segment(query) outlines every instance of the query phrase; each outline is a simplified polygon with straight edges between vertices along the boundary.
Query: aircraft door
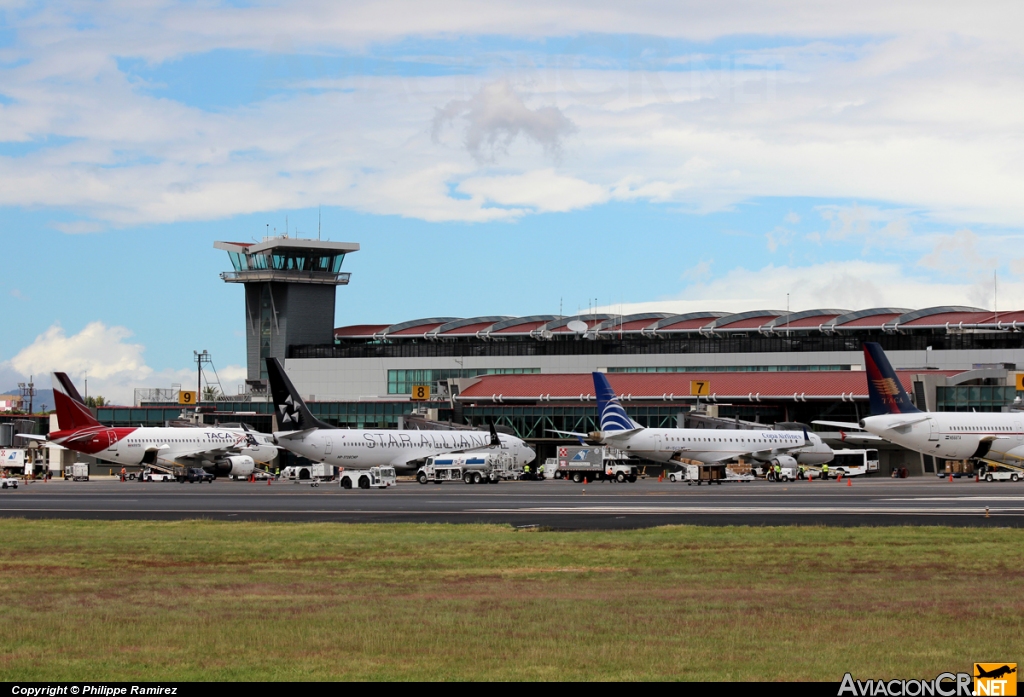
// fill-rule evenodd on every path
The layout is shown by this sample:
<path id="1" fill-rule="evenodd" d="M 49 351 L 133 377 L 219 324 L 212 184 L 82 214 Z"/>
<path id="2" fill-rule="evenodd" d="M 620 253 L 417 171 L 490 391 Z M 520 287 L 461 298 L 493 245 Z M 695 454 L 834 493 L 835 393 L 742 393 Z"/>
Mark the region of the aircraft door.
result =
<path id="1" fill-rule="evenodd" d="M 108 450 L 112 452 L 117 452 L 118 448 L 118 436 L 114 430 L 108 430 L 107 433 L 108 446 Z"/>
<path id="2" fill-rule="evenodd" d="M 1016 432 L 1016 439 L 1018 443 L 1024 442 L 1024 429 L 1022 429 L 1022 422 L 1018 421 L 1014 423 L 1014 428 Z"/>
<path id="3" fill-rule="evenodd" d="M 654 453 L 661 453 L 664 447 L 663 437 L 660 435 L 654 435 Z"/>
<path id="4" fill-rule="evenodd" d="M 929 419 L 929 441 L 939 441 L 938 427 L 936 421 L 933 419 Z"/>
<path id="5" fill-rule="evenodd" d="M 329 437 L 325 438 L 324 455 L 325 457 L 331 454 L 333 445 L 332 438 Z"/>

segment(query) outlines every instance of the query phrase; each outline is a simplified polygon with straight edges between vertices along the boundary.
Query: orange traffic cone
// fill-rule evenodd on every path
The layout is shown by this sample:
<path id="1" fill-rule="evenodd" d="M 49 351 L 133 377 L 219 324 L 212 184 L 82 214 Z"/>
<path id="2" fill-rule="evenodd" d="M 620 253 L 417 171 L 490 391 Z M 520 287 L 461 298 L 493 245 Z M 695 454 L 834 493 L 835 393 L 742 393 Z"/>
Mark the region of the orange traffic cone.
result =
<path id="1" fill-rule="evenodd" d="M 852 486 L 852 479 L 851 481 L 848 477 L 847 480 L 847 485 L 848 487 Z"/>
<path id="2" fill-rule="evenodd" d="M 949 476 L 949 480 L 948 480 L 951 484 L 954 480 L 953 476 L 951 473 Z"/>
<path id="3" fill-rule="evenodd" d="M 588 484 L 588 479 L 585 477 L 583 481 L 583 484 L 586 485 Z"/>
<path id="4" fill-rule="evenodd" d="M 664 478 L 664 474 L 663 473 L 659 475 L 658 481 L 659 483 L 663 482 Z"/>

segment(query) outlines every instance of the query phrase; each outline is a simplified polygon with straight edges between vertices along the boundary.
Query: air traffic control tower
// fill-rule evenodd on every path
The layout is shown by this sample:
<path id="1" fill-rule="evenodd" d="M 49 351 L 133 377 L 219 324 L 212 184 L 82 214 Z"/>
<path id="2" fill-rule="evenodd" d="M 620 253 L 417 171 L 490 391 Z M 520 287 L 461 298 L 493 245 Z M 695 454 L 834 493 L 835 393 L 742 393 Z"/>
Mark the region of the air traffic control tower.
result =
<path id="1" fill-rule="evenodd" d="M 360 244 L 309 240 L 285 237 L 266 238 L 259 243 L 215 242 L 214 247 L 228 252 L 234 271 L 221 273 L 224 282 L 244 284 L 245 290 L 248 381 L 250 389 L 261 391 L 265 388 L 267 376 L 265 358 L 276 357 L 283 362 L 290 346 L 333 344 L 334 338 L 336 287 L 349 284 L 351 274 L 340 271 L 347 254 L 359 251 Z"/>

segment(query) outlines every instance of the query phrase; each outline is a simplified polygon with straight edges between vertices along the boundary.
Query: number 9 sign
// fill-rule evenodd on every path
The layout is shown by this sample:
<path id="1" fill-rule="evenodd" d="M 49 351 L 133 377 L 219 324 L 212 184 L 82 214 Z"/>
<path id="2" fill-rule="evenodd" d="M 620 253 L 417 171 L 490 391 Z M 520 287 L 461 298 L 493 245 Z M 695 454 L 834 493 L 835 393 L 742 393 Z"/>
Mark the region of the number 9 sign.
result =
<path id="1" fill-rule="evenodd" d="M 198 395 L 197 391 L 179 391 L 179 405 L 191 405 L 196 404 Z"/>

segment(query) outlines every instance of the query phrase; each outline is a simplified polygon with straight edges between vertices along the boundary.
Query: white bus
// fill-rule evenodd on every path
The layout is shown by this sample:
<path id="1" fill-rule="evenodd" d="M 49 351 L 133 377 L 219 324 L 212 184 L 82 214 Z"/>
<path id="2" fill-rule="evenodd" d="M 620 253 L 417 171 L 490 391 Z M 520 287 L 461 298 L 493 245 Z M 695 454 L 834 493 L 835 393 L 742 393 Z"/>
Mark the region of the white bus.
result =
<path id="1" fill-rule="evenodd" d="M 852 450 L 834 450 L 834 458 L 829 464 L 829 473 L 837 476 L 841 471 L 845 477 L 859 476 L 879 471 L 878 449 L 862 449 Z"/>

